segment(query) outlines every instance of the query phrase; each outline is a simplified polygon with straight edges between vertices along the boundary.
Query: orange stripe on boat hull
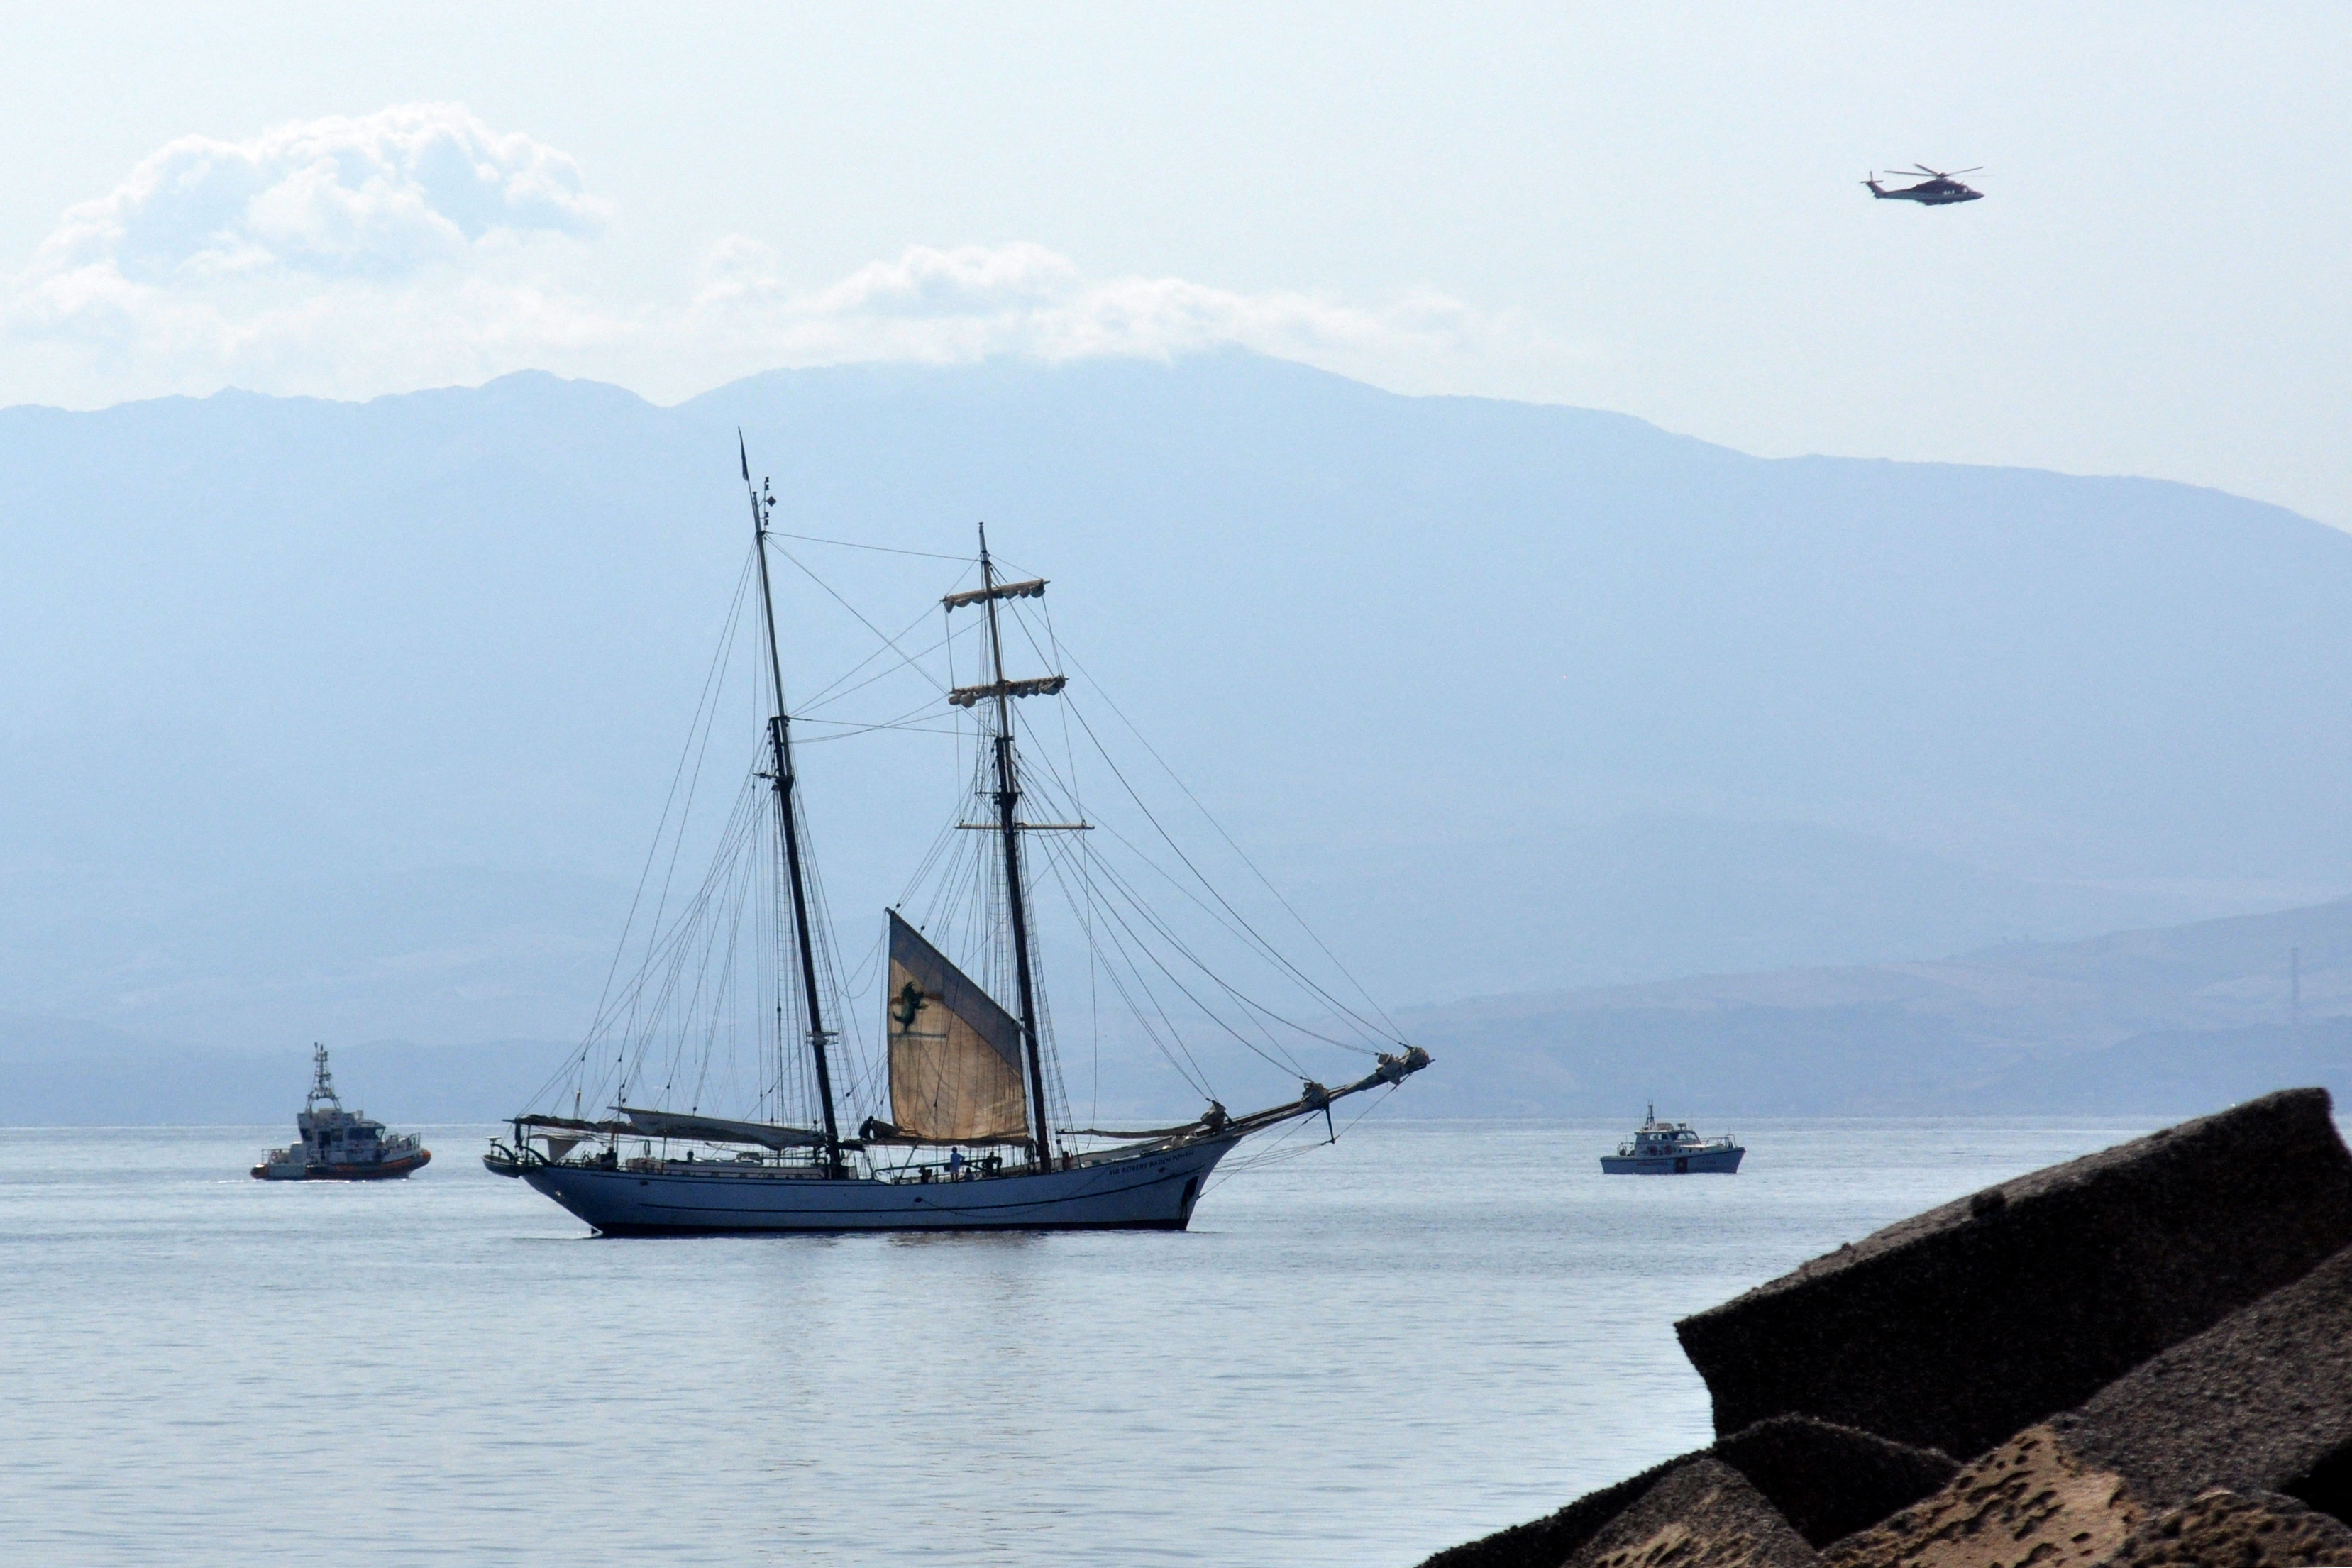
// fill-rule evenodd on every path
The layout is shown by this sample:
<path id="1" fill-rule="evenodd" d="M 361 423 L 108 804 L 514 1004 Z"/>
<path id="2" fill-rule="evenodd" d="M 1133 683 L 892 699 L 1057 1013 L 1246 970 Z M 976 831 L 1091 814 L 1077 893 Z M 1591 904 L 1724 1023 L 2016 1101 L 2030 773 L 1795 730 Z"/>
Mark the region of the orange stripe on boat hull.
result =
<path id="1" fill-rule="evenodd" d="M 402 1178 L 428 1163 L 431 1158 L 430 1151 L 420 1150 L 415 1156 L 370 1164 L 331 1164 L 323 1168 L 307 1168 L 300 1177 L 277 1177 L 280 1180 L 331 1180 L 352 1181 L 394 1179 Z M 257 1179 L 269 1179 L 267 1164 L 251 1167 L 250 1174 Z"/>

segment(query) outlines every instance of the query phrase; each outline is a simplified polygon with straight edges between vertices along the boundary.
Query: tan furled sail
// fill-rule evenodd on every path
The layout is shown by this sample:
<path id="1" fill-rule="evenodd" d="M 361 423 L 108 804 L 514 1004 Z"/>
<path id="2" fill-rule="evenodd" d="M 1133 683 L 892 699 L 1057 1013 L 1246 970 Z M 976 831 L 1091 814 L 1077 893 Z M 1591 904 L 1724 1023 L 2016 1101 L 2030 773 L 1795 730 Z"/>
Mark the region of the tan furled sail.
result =
<path id="1" fill-rule="evenodd" d="M 897 914 L 889 911 L 889 985 L 885 1003 L 892 1116 L 897 1131 L 917 1139 L 976 1142 L 1024 1141 L 1029 1137 L 1021 1064 L 1020 1024 Z"/>
<path id="2" fill-rule="evenodd" d="M 824 1146 L 825 1134 L 814 1130 L 767 1123 L 719 1119 L 690 1113 L 677 1113 L 623 1105 L 617 1108 L 628 1121 L 627 1131 L 656 1137 L 694 1139 L 714 1142 L 751 1142 L 780 1150 L 790 1147 Z"/>

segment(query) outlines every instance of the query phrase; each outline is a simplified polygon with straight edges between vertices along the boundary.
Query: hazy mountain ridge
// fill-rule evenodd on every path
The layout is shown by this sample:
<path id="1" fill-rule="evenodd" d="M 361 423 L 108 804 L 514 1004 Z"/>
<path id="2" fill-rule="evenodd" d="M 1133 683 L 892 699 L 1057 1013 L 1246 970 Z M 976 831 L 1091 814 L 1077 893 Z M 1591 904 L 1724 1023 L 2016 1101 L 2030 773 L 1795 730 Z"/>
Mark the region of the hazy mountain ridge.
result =
<path id="1" fill-rule="evenodd" d="M 1488 998 L 1403 1014 L 1404 1025 L 1458 1069 L 1441 1084 L 1433 1077 L 1424 1097 L 1462 1113 L 1589 1114 L 1652 1098 L 1709 1111 L 1760 1113 L 2140 1110 L 2163 1113 L 2212 1107 L 2288 1083 L 2322 1083 L 2352 1093 L 2352 899 L 2305 909 L 2113 934 L 2072 943 L 2014 942 L 1944 960 L 1696 977 L 1643 985 Z"/>
<path id="2" fill-rule="evenodd" d="M 1454 1016 L 1629 1011 L 1720 1012 L 1759 1007 L 1797 1009 L 1879 1005 L 1981 1021 L 1987 1041 L 2017 1037 L 2060 1045 L 2107 1044 L 2138 1030 L 2238 1027 L 2287 1022 L 2298 1005 L 2305 1020 L 2352 1012 L 2352 898 L 2307 908 L 2111 933 L 2065 943 L 2019 941 L 1939 960 L 1696 976 L 1645 984 L 1474 1000 L 1445 1010 Z M 2032 1020 L 2009 1028 L 2000 1019 Z"/>
<path id="3" fill-rule="evenodd" d="M 2311 908 L 2105 936 L 2071 943 L 2015 942 L 1938 961 L 1702 976 L 1643 985 L 1489 997 L 1399 1013 L 1400 1027 L 1439 1060 L 1385 1107 L 1402 1116 L 1585 1116 L 1623 1114 L 1652 1100 L 1674 1116 L 2181 1111 L 2212 1109 L 2289 1083 L 2320 1083 L 2352 1096 L 2352 899 Z M 12 1122 L 273 1121 L 290 1112 L 308 1077 L 305 1050 L 278 1042 L 236 1052 L 177 1047 L 69 1020 L 0 1016 L 0 1100 Z M 513 1039 L 456 1047 L 365 1038 L 335 1053 L 342 1083 L 388 1113 L 424 1122 L 485 1121 L 520 1107 L 557 1068 L 568 1048 L 556 1041 Z M 1097 1064 L 1076 1032 L 1064 1035 L 1065 1076 L 1080 1115 L 1176 1116 L 1195 1109 L 1190 1089 L 1132 1037 Z M 1238 1105 L 1281 1099 L 1288 1083 L 1209 1028 L 1190 1041 L 1213 1088 Z M 2289 953 L 2299 951 L 2301 1005 L 2295 1006 Z"/>
<path id="4" fill-rule="evenodd" d="M 1 682 L 0 1005 L 194 1045 L 576 1038 L 592 1008 L 743 545 L 734 426 L 784 499 L 788 531 L 955 552 L 980 516 L 1013 564 L 1046 574 L 1063 637 L 1387 1004 L 1744 969 L 1888 960 L 2306 902 L 2352 886 L 2352 655 L 2338 629 L 2352 586 L 2352 539 L 2274 508 L 2158 482 L 1834 459 L 1758 460 L 1614 415 L 1469 399 L 1400 397 L 1281 362 L 1226 353 L 1175 363 L 779 371 L 663 409 L 619 389 L 536 375 L 351 405 L 227 394 L 84 413 L 0 410 L 9 679 Z M 810 748 L 810 807 L 847 942 L 898 886 L 955 780 L 921 737 Z M 957 569 L 787 542 L 896 627 Z M 782 581 L 789 658 L 820 683 L 873 642 L 789 573 Z"/>

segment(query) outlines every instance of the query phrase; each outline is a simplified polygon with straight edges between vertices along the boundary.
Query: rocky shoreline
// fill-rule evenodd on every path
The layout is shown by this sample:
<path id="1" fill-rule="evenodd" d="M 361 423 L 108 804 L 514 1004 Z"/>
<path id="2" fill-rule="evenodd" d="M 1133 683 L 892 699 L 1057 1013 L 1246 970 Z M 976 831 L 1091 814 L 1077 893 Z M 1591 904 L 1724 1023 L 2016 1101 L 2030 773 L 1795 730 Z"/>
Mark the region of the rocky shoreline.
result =
<path id="1" fill-rule="evenodd" d="M 2352 1562 L 2352 1156 L 2336 1132 L 2325 1090 L 2289 1089 L 1996 1186 L 1898 1223 L 1675 1326 L 1713 1400 L 1717 1442 L 1572 1502 L 1554 1514 L 1438 1553 L 1423 1568 L 2294 1568 Z"/>

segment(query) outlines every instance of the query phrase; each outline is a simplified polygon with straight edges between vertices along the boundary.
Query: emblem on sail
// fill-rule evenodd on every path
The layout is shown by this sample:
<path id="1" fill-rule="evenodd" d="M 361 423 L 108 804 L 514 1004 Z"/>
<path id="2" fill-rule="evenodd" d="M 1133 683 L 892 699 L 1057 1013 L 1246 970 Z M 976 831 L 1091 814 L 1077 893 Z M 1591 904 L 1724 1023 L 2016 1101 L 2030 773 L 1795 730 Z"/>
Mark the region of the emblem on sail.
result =
<path id="1" fill-rule="evenodd" d="M 898 1139 L 961 1143 L 1027 1142 L 1029 1132 L 1025 1112 L 1021 1025 L 894 910 L 888 912 L 889 970 L 886 1026 L 892 1121 Z"/>

